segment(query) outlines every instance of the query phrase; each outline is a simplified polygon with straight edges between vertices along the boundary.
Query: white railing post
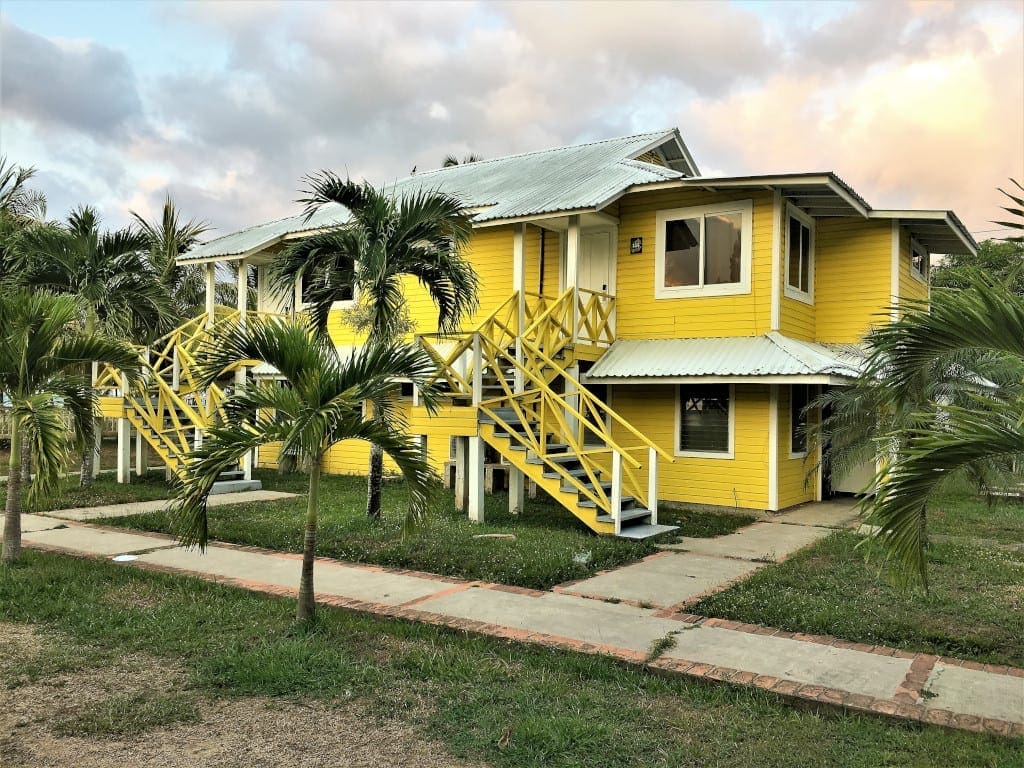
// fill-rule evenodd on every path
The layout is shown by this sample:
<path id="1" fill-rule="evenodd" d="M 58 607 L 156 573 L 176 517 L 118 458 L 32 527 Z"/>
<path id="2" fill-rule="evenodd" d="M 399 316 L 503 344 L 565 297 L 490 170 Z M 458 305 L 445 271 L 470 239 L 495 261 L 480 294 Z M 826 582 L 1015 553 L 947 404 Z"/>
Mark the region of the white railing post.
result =
<path id="1" fill-rule="evenodd" d="M 171 387 L 174 392 L 178 392 L 180 388 L 181 365 L 180 361 L 178 344 L 176 342 L 172 349 L 172 376 Z"/>
<path id="2" fill-rule="evenodd" d="M 123 415 L 117 419 L 117 462 L 116 469 L 117 483 L 126 484 L 130 483 L 131 466 L 130 459 L 131 437 L 131 426 L 128 419 Z M 128 379 L 123 373 L 120 378 L 122 393 L 126 393 L 128 388 Z"/>
<path id="3" fill-rule="evenodd" d="M 657 525 L 658 511 L 658 499 L 657 495 L 658 477 L 658 456 L 657 452 L 653 447 L 649 447 L 648 452 L 649 453 L 648 460 L 649 464 L 648 471 L 648 510 L 651 514 L 650 521 L 651 525 Z"/>
<path id="4" fill-rule="evenodd" d="M 580 247 L 581 243 L 580 220 L 579 215 L 569 216 L 566 253 L 566 289 L 572 288 L 572 305 L 569 318 L 571 323 L 571 343 L 575 344 L 578 340 L 579 318 L 579 290 L 578 283 Z"/>
<path id="5" fill-rule="evenodd" d="M 622 454 L 617 451 L 613 451 L 612 460 L 612 484 L 610 502 L 611 507 L 610 511 L 614 521 L 614 531 L 615 535 L 620 535 L 622 528 Z"/>

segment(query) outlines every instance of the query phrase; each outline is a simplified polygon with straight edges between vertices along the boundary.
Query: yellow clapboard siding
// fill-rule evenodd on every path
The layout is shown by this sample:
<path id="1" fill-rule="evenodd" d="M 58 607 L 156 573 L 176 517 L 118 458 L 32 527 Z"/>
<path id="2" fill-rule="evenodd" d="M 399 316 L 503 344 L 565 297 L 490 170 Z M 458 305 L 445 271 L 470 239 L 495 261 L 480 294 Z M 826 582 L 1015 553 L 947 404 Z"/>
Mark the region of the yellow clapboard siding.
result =
<path id="1" fill-rule="evenodd" d="M 735 388 L 734 459 L 677 457 L 674 463 L 659 460 L 659 498 L 664 500 L 756 509 L 766 509 L 768 499 L 768 386 L 738 384 Z M 676 387 L 669 385 L 618 385 L 613 388 L 611 407 L 623 418 L 669 453 L 674 454 L 676 411 Z M 630 446 L 630 436 L 622 430 L 613 431 L 613 437 L 624 446 Z M 646 470 L 640 474 L 646 484 Z"/>
<path id="2" fill-rule="evenodd" d="M 773 202 L 771 193 L 712 193 L 695 190 L 665 190 L 630 195 L 620 200 L 619 242 L 617 252 L 617 337 L 622 338 L 654 338 L 757 335 L 769 331 L 771 298 L 771 246 L 773 235 L 772 216 Z M 753 199 L 751 290 L 749 294 L 733 296 L 655 299 L 656 216 L 659 210 Z M 629 242 L 634 237 L 643 237 L 643 254 L 629 254 Z"/>
<path id="3" fill-rule="evenodd" d="M 892 247 L 891 224 L 887 221 L 880 222 L 849 218 L 826 218 L 816 221 L 816 283 L 815 288 L 816 310 L 816 337 L 818 341 L 851 343 L 860 341 L 872 325 L 888 320 L 887 308 L 890 304 Z"/>

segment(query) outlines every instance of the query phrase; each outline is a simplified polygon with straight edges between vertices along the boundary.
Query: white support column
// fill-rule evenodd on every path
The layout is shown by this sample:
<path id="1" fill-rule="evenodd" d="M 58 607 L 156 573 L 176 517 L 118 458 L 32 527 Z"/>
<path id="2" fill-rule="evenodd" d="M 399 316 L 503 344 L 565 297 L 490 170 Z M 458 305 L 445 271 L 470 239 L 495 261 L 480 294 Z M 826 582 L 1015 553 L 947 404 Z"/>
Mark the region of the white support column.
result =
<path id="1" fill-rule="evenodd" d="M 509 512 L 514 515 L 519 515 L 523 510 L 525 498 L 525 476 L 523 472 L 515 467 L 511 467 L 509 474 L 509 487 L 508 496 Z"/>
<path id="2" fill-rule="evenodd" d="M 131 444 L 130 423 L 127 418 L 117 418 L 117 482 L 121 484 L 129 484 L 131 472 L 131 460 L 130 456 Z"/>
<path id="3" fill-rule="evenodd" d="M 779 507 L 779 491 L 778 487 L 779 469 L 779 385 L 773 383 L 769 388 L 768 450 L 768 511 L 777 511 Z"/>
<path id="4" fill-rule="evenodd" d="M 474 334 L 472 345 L 472 351 L 473 355 L 472 362 L 473 366 L 472 375 L 472 402 L 475 407 L 479 406 L 482 399 L 482 367 L 483 363 L 481 342 L 479 334 Z"/>
<path id="5" fill-rule="evenodd" d="M 573 304 L 572 342 L 576 343 L 578 336 L 578 312 L 579 262 L 581 234 L 580 229 L 580 215 L 569 216 L 566 253 L 566 289 L 573 288 L 572 306 Z"/>
<path id="6" fill-rule="evenodd" d="M 216 267 L 215 263 L 211 262 L 205 265 L 205 308 L 207 315 L 207 323 L 212 325 L 216 303 Z"/>
<path id="7" fill-rule="evenodd" d="M 248 299 L 248 262 L 242 259 L 238 265 L 236 288 L 237 307 L 239 314 L 239 321 L 243 328 L 247 323 Z M 241 462 L 244 480 L 252 480 L 253 468 L 253 454 L 250 450 L 242 458 Z M 243 365 L 235 371 L 234 384 L 236 389 L 244 388 L 246 383 L 246 369 Z"/>
<path id="8" fill-rule="evenodd" d="M 610 512 L 614 520 L 614 529 L 615 535 L 621 534 L 622 522 L 621 518 L 622 506 L 622 455 L 618 451 L 614 451 L 612 457 L 612 485 L 610 499 L 611 508 Z"/>
<path id="9" fill-rule="evenodd" d="M 485 522 L 484 499 L 484 444 L 482 438 L 477 435 L 468 438 L 468 465 L 468 516 L 471 521 L 481 523 Z"/>
<path id="10" fill-rule="evenodd" d="M 776 189 L 773 198 L 773 221 L 772 232 L 771 273 L 772 279 L 770 295 L 770 331 L 778 331 L 781 326 L 781 299 L 784 270 L 782 252 L 783 212 L 783 203 L 781 191 Z"/>
<path id="11" fill-rule="evenodd" d="M 144 476 L 148 470 L 148 444 L 140 431 L 136 430 L 135 439 L 135 472 L 138 477 Z"/>
<path id="12" fill-rule="evenodd" d="M 131 472 L 131 425 L 128 419 L 123 416 L 117 419 L 117 463 L 116 470 L 117 482 L 121 484 L 129 484 Z M 121 381 L 122 392 L 126 392 L 128 388 L 127 378 L 122 374 Z"/>
<path id="13" fill-rule="evenodd" d="M 454 492 L 456 508 L 461 511 L 467 511 L 467 501 L 468 437 L 458 436 L 455 440 L 455 483 Z"/>
<path id="14" fill-rule="evenodd" d="M 648 463 L 648 510 L 651 514 L 650 523 L 657 526 L 658 520 L 658 453 L 653 447 L 649 448 Z"/>

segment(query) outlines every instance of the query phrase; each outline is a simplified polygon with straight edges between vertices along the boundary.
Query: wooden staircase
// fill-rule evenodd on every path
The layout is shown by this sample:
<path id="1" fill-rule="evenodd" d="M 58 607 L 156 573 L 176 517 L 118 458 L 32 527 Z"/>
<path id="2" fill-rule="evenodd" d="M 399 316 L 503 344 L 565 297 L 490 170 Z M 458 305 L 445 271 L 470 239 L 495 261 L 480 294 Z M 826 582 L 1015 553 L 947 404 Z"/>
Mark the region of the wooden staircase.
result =
<path id="1" fill-rule="evenodd" d="M 185 476 L 187 455 L 201 438 L 207 425 L 211 423 L 224 394 L 217 384 L 201 387 L 194 370 L 196 352 L 208 335 L 216 332 L 216 322 L 234 318 L 238 313 L 227 312 L 212 322 L 206 314 L 191 320 L 162 337 L 149 348 L 141 348 L 139 352 L 143 367 L 143 377 L 131 386 L 115 368 L 106 367 L 99 371 L 94 379 L 94 388 L 110 393 L 119 400 L 119 415 L 127 419 L 170 471 L 180 478 Z M 237 468 L 221 474 L 211 493 L 222 493 L 260 489 L 262 484 L 257 480 L 246 480 L 242 468 Z"/>
<path id="2" fill-rule="evenodd" d="M 586 323 L 587 314 L 608 321 L 610 306 L 596 306 L 595 298 L 569 290 L 560 297 L 521 307 L 518 295 L 513 295 L 443 357 L 425 336 L 420 339 L 441 363 L 441 383 L 454 402 L 477 408 L 478 433 L 484 442 L 595 532 L 640 540 L 676 529 L 657 523 L 657 463 L 659 456 L 669 461 L 674 459 L 596 398 L 570 372 L 582 347 L 594 350 L 596 337 L 606 342 L 610 334 L 599 322 Z M 609 422 L 618 434 L 637 440 L 637 445 L 626 448 L 618 443 Z M 581 340 L 580 329 L 588 329 L 588 335 Z"/>

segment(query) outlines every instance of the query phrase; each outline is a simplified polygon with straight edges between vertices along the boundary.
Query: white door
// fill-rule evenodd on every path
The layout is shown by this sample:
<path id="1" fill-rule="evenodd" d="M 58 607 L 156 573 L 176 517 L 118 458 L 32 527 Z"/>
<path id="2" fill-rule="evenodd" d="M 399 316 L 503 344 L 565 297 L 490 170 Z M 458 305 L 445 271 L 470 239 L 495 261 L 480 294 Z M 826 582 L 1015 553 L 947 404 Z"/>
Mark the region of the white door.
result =
<path id="1" fill-rule="evenodd" d="M 578 286 L 581 289 L 614 294 L 614 261 L 611 244 L 611 233 L 607 231 L 582 233 L 580 243 L 580 256 L 578 268 Z"/>

